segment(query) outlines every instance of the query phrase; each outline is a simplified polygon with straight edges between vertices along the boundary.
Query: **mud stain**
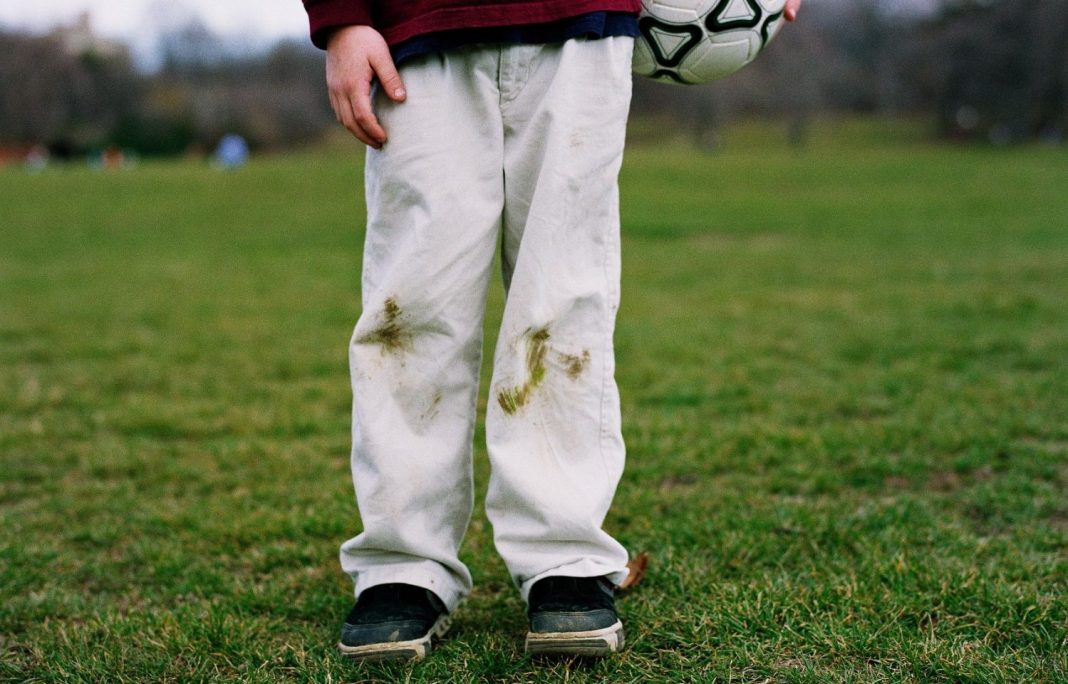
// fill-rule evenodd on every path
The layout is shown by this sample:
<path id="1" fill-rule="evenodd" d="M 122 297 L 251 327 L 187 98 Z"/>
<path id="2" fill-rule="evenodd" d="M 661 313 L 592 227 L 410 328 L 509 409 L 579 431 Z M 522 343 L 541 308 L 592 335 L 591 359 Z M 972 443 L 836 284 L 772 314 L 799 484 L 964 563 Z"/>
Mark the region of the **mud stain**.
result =
<path id="1" fill-rule="evenodd" d="M 566 373 L 571 380 L 576 380 L 580 377 L 587 367 L 590 361 L 591 357 L 589 350 L 584 350 L 581 355 L 567 354 L 559 353 L 559 357 L 564 367 Z"/>
<path id="2" fill-rule="evenodd" d="M 396 354 L 410 348 L 412 340 L 411 333 L 405 329 L 401 322 L 402 310 L 394 298 L 390 297 L 385 300 L 382 312 L 380 316 L 381 320 L 377 327 L 356 340 L 361 343 L 378 345 L 384 353 Z"/>
<path id="3" fill-rule="evenodd" d="M 421 416 L 421 420 L 425 422 L 430 421 L 437 417 L 440 411 L 440 404 L 442 400 L 442 393 L 439 391 L 434 394 L 429 405 Z"/>
<path id="4" fill-rule="evenodd" d="M 497 400 L 503 411 L 508 415 L 514 415 L 517 411 L 528 403 L 532 393 L 544 380 L 546 373 L 545 361 L 548 350 L 548 341 L 550 336 L 547 327 L 528 331 L 525 335 L 527 346 L 526 362 L 528 375 L 527 381 L 521 385 L 500 390 L 497 394 Z"/>

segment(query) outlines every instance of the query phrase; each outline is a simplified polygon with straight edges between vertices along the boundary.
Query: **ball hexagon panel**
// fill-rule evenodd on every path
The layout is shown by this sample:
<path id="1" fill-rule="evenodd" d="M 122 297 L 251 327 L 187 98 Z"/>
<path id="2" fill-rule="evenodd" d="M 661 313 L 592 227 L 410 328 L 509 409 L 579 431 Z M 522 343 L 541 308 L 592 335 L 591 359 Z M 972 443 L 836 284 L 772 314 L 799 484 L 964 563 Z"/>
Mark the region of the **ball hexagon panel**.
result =
<path id="1" fill-rule="evenodd" d="M 755 47 L 749 36 L 742 35 L 736 40 L 728 42 L 717 42 L 703 47 L 703 49 L 693 51 L 690 56 L 677 70 L 686 81 L 694 83 L 722 78 L 738 70 L 740 66 L 749 62 L 754 54 L 759 51 L 759 46 Z"/>
<path id="2" fill-rule="evenodd" d="M 645 14 L 651 15 L 665 22 L 677 24 L 696 23 L 716 6 L 721 0 L 702 0 L 698 1 L 690 0 L 647 0 L 643 3 L 646 8 Z"/>

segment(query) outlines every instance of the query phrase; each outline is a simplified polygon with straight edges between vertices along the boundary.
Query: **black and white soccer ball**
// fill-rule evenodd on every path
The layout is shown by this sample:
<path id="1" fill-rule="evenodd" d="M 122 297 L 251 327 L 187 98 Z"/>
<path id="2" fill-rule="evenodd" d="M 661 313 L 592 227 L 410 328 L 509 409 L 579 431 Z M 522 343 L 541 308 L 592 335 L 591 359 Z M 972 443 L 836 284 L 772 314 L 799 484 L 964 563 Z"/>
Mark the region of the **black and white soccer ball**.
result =
<path id="1" fill-rule="evenodd" d="M 643 0 L 643 8 L 639 19 L 640 35 L 635 44 L 633 69 L 636 74 L 668 82 L 687 84 L 700 84 L 720 79 L 737 71 L 752 61 L 765 48 L 783 24 L 786 0 Z"/>

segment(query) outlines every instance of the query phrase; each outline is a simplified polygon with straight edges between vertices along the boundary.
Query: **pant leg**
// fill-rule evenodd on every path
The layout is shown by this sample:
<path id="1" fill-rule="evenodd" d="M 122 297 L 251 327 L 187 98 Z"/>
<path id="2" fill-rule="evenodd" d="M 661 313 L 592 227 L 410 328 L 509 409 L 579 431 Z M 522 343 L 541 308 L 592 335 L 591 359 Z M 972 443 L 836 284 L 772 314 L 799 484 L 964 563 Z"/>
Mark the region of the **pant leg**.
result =
<path id="1" fill-rule="evenodd" d="M 624 455 L 612 338 L 619 299 L 620 257 L 617 177 L 621 163 L 630 93 L 632 39 L 623 37 L 591 41 L 575 40 L 559 45 L 510 48 L 503 53 L 501 68 L 502 111 L 504 115 L 506 200 L 502 255 L 508 293 L 496 354 L 487 419 L 487 439 L 492 468 L 487 504 L 496 544 L 524 598 L 535 581 L 548 575 L 609 576 L 618 583 L 626 576 L 627 551 L 601 528 L 623 469 Z"/>
<path id="2" fill-rule="evenodd" d="M 502 141 L 495 51 L 462 51 L 415 61 L 401 70 L 409 96 L 399 106 L 378 95 L 375 110 L 390 136 L 382 151 L 368 150 L 365 173 L 368 216 L 362 283 L 363 312 L 355 327 L 349 349 L 353 394 L 352 474 L 364 531 L 341 546 L 342 569 L 354 578 L 357 594 L 378 583 L 405 582 L 434 590 L 451 610 L 472 584 L 469 572 L 456 556 L 472 511 L 471 447 L 481 353 L 482 318 L 503 209 Z"/>

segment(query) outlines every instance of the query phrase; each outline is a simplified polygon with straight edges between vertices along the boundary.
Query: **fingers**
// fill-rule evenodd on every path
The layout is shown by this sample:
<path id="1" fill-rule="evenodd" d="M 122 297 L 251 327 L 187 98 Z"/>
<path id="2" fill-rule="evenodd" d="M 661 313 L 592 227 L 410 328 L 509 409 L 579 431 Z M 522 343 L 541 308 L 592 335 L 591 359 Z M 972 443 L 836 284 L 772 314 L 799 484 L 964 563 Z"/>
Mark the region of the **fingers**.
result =
<path id="1" fill-rule="evenodd" d="M 386 133 L 378 121 L 373 110 L 370 94 L 370 80 L 357 84 L 357 88 L 350 95 L 348 99 L 352 112 L 355 127 L 350 129 L 360 140 L 379 150 L 387 139 Z M 360 131 L 367 138 L 361 136 Z"/>
<path id="2" fill-rule="evenodd" d="M 388 97 L 397 102 L 403 102 L 406 97 L 406 92 L 402 81 L 388 50 L 373 52 L 368 59 L 381 86 Z"/>
<path id="3" fill-rule="evenodd" d="M 331 105 L 339 122 L 362 142 L 379 150 L 388 138 L 374 113 L 371 98 L 371 82 L 377 76 L 388 96 L 395 101 L 403 101 L 405 94 L 403 85 L 391 58 L 388 47 L 378 32 L 368 26 L 350 26 L 338 30 L 329 40 L 327 51 L 327 83 Z"/>
<path id="4" fill-rule="evenodd" d="M 376 149 L 380 149 L 387 138 L 385 133 L 379 125 L 373 114 L 369 114 L 370 110 L 369 98 L 363 115 L 358 114 L 352 98 L 345 94 L 336 95 L 331 93 L 331 102 L 338 121 L 358 139 L 363 143 Z"/>
<path id="5" fill-rule="evenodd" d="M 796 20 L 801 4 L 801 0 L 788 0 L 784 11 L 785 19 L 788 21 L 792 21 Z"/>

